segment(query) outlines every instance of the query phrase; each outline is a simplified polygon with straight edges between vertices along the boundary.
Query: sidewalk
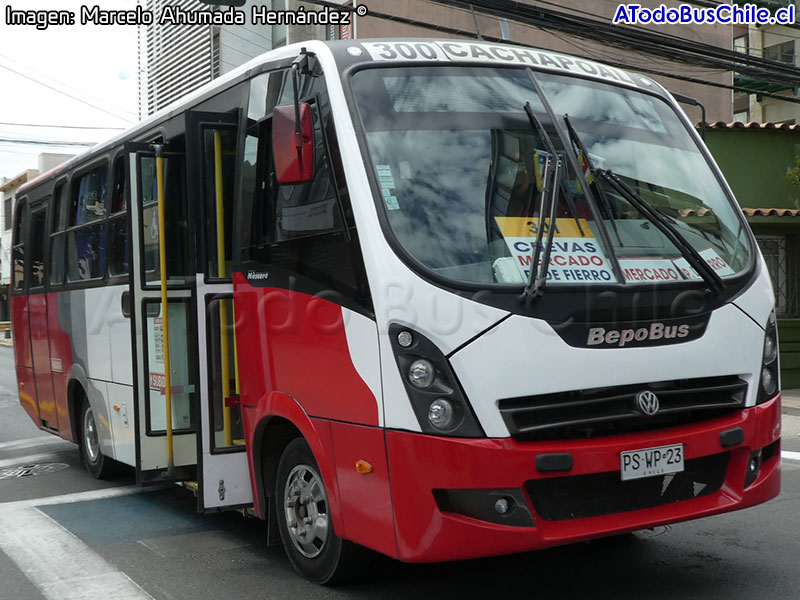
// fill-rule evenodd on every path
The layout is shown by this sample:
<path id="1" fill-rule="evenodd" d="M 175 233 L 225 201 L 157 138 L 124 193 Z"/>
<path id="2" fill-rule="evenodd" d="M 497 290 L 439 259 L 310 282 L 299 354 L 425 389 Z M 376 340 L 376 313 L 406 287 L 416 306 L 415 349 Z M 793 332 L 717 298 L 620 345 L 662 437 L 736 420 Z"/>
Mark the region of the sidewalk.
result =
<path id="1" fill-rule="evenodd" d="M 782 390 L 782 407 L 787 408 L 800 409 L 800 389 L 794 389 Z"/>

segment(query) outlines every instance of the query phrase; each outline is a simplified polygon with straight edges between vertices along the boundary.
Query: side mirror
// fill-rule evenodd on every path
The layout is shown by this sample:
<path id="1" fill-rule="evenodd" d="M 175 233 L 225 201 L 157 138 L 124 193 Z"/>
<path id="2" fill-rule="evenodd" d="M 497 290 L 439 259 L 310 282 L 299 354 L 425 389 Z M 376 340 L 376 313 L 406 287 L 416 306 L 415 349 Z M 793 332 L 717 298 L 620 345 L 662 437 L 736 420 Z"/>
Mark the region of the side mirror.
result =
<path id="1" fill-rule="evenodd" d="M 297 106 L 291 105 L 279 106 L 274 109 L 272 128 L 272 138 L 277 180 L 282 184 L 291 184 L 308 182 L 312 180 L 314 175 L 314 141 L 310 104 L 304 103 Z"/>

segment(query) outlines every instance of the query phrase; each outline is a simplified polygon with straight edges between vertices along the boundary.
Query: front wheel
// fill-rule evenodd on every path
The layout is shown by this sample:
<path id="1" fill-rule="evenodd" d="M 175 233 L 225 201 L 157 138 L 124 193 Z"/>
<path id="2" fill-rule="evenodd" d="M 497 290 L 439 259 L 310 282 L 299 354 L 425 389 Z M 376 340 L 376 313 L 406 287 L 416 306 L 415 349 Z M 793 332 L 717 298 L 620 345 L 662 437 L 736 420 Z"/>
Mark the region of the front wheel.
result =
<path id="1" fill-rule="evenodd" d="M 109 477 L 115 472 L 115 465 L 114 461 L 103 454 L 100 448 L 97 424 L 90 404 L 87 398 L 84 397 L 82 409 L 80 445 L 82 457 L 87 470 L 92 476 L 98 479 L 104 479 Z"/>
<path id="2" fill-rule="evenodd" d="M 297 572 L 310 581 L 321 584 L 341 583 L 352 576 L 359 549 L 356 545 L 337 536 L 334 530 L 327 493 L 317 464 L 305 439 L 297 438 L 290 442 L 282 454 L 277 470 L 276 509 L 280 536 L 290 562 Z"/>

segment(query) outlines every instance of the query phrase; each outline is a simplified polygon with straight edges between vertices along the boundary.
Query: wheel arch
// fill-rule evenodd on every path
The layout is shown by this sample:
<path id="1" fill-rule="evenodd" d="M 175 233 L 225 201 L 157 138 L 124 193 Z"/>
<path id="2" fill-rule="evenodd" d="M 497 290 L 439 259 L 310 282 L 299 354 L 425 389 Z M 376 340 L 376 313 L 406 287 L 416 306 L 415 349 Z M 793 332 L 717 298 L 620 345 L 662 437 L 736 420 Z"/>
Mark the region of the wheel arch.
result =
<path id="1" fill-rule="evenodd" d="M 257 423 L 253 430 L 251 463 L 252 467 L 252 477 L 255 484 L 255 498 L 257 513 L 261 518 L 268 519 L 269 498 L 275 494 L 278 464 L 285 448 L 292 440 L 301 437 L 307 442 L 320 470 L 331 507 L 331 516 L 338 535 L 343 537 L 344 527 L 339 498 L 336 470 L 333 454 L 332 432 L 328 420 L 310 418 L 294 398 L 286 394 L 273 392 L 262 406 Z"/>
<path id="2" fill-rule="evenodd" d="M 67 391 L 67 397 L 68 411 L 70 423 L 70 429 L 73 441 L 80 446 L 81 424 L 83 399 L 88 397 L 85 384 L 76 378 L 71 378 L 68 384 Z"/>

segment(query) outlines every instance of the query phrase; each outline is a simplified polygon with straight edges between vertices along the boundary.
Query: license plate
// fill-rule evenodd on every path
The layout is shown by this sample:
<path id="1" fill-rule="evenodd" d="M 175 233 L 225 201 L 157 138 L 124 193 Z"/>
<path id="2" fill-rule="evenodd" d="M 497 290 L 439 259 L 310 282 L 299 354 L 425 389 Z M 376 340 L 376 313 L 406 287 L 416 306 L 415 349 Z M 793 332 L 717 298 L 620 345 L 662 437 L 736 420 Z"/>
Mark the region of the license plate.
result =
<path id="1" fill-rule="evenodd" d="M 621 478 L 624 481 L 684 471 L 684 459 L 683 444 L 671 445 L 623 452 L 620 454 Z"/>

